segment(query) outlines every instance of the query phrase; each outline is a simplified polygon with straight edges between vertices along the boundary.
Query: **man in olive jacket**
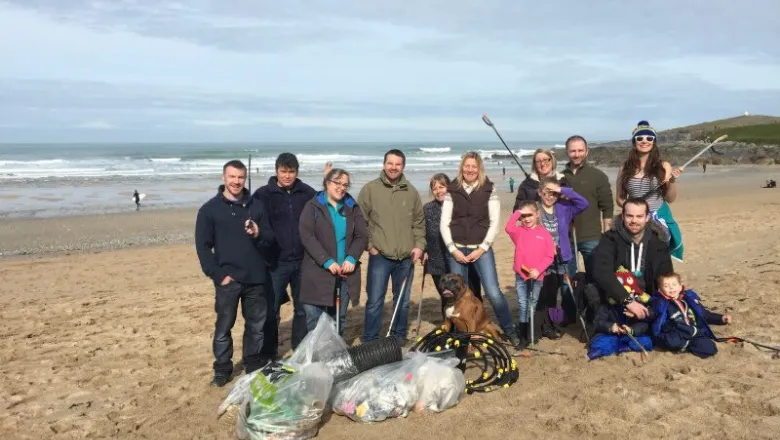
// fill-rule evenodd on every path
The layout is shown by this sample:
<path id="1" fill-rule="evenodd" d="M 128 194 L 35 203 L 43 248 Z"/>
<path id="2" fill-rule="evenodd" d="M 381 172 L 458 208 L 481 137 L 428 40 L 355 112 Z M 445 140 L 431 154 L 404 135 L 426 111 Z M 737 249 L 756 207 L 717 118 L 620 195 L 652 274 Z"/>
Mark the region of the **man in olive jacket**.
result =
<path id="1" fill-rule="evenodd" d="M 404 177 L 405 157 L 404 152 L 394 149 L 387 152 L 384 157 L 383 170 L 378 178 L 367 183 L 360 191 L 358 202 L 368 225 L 369 237 L 368 247 L 367 298 L 364 327 L 363 342 L 377 339 L 382 325 L 384 303 L 389 279 L 392 278 L 393 301 L 394 311 L 400 295 L 400 305 L 390 333 L 404 344 L 408 329 L 407 321 L 409 306 L 409 293 L 413 279 L 414 265 L 421 257 L 426 245 L 423 205 L 418 190 Z M 400 291 L 403 280 L 407 280 L 404 292 Z"/>
<path id="2" fill-rule="evenodd" d="M 571 230 L 576 233 L 576 245 L 583 258 L 588 279 L 592 279 L 593 273 L 592 255 L 602 236 L 603 232 L 610 229 L 613 217 L 614 201 L 608 176 L 601 170 L 586 161 L 589 151 L 586 140 L 581 136 L 575 135 L 566 140 L 566 151 L 569 161 L 563 171 L 567 181 L 574 190 L 588 201 L 588 208 L 574 218 L 574 226 Z M 577 271 L 577 254 L 570 262 L 569 272 L 572 277 Z"/>

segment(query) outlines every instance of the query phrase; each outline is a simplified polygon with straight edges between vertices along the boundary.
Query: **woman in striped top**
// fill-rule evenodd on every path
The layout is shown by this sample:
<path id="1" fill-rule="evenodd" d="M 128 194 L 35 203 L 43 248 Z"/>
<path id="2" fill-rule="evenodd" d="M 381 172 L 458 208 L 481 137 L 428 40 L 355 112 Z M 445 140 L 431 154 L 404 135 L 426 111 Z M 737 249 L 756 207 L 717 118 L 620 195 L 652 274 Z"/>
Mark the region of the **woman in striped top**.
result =
<path id="1" fill-rule="evenodd" d="M 662 159 L 657 144 L 655 131 L 647 121 L 641 121 L 633 131 L 632 142 L 634 147 L 629 153 L 618 174 L 617 180 L 617 204 L 622 207 L 627 198 L 641 198 L 660 183 L 667 182 L 662 187 L 650 193 L 646 199 L 650 206 L 651 211 L 657 211 L 665 201 L 672 204 L 677 196 L 676 178 L 681 175 L 682 170 L 672 168 L 670 163 Z"/>
<path id="2" fill-rule="evenodd" d="M 632 134 L 632 143 L 634 148 L 629 151 L 627 159 L 620 168 L 616 181 L 616 202 L 621 208 L 628 198 L 644 198 L 649 204 L 651 217 L 663 225 L 667 232 L 667 238 L 675 258 L 682 261 L 682 236 L 668 205 L 676 200 L 677 196 L 676 178 L 681 175 L 682 170 L 678 168 L 673 169 L 670 163 L 662 159 L 657 143 L 657 137 L 654 128 L 645 120 L 639 122 Z M 662 187 L 655 189 L 660 183 L 664 183 Z"/>

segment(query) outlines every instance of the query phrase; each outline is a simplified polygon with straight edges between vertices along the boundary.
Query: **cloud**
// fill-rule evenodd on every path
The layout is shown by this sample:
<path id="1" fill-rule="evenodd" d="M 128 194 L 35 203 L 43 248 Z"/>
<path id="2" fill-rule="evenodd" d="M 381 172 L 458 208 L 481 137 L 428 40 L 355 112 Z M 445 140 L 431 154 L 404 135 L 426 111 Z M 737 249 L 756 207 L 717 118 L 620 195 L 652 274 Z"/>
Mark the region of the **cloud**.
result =
<path id="1" fill-rule="evenodd" d="M 126 0 L 13 0 L 0 3 L 0 58 L 5 61 L 0 77 L 0 137 L 72 136 L 115 136 L 199 139 L 203 136 L 276 139 L 366 137 L 380 140 L 412 137 L 484 139 L 480 114 L 488 113 L 509 137 L 559 139 L 575 131 L 594 137 L 620 136 L 639 119 L 648 118 L 659 128 L 742 114 L 743 110 L 773 114 L 780 112 L 780 30 L 774 21 L 780 7 L 770 0 L 755 0 L 747 7 L 723 0 L 679 2 L 658 0 L 640 7 L 623 1 L 531 3 L 503 0 L 478 2 L 429 0 L 408 4 L 375 0 L 257 2 L 244 0 L 226 2 Z M 113 127 L 109 130 L 87 130 L 80 125 L 99 120 Z"/>

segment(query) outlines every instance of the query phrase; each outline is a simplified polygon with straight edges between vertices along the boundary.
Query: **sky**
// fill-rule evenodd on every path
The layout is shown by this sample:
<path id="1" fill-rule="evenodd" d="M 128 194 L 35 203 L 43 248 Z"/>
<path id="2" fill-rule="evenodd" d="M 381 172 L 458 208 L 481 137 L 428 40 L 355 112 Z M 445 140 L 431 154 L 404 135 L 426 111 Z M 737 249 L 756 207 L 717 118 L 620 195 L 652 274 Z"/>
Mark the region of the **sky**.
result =
<path id="1" fill-rule="evenodd" d="M 218 1 L 116 0 L 0 0 L 0 142 L 156 142 L 251 141 L 283 142 L 338 141 L 495 141 L 495 135 L 480 119 L 486 113 L 506 139 L 562 141 L 573 133 L 593 140 L 626 139 L 639 119 L 649 120 L 658 130 L 749 113 L 780 115 L 780 3 L 776 0 L 672 0 L 622 1 L 420 0 L 413 2 L 378 0 L 222 0 Z"/>

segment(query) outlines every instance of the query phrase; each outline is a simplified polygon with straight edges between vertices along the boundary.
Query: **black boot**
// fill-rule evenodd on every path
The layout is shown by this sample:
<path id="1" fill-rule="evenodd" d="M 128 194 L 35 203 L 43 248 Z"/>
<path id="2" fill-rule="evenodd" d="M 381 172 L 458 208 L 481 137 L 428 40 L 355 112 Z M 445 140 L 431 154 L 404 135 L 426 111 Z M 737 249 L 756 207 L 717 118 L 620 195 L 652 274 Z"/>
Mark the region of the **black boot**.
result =
<path id="1" fill-rule="evenodd" d="M 541 312 L 543 316 L 540 317 L 542 322 L 541 324 L 540 337 L 544 337 L 553 340 L 559 339 L 563 336 L 562 333 L 555 323 L 552 320 L 549 315 L 549 308 L 543 312 Z"/>
<path id="2" fill-rule="evenodd" d="M 515 348 L 520 349 L 525 349 L 529 343 L 528 339 L 529 325 L 528 323 L 519 322 L 517 326 L 516 331 L 518 341 L 515 345 Z"/>
<path id="3" fill-rule="evenodd" d="M 537 344 L 542 336 L 545 317 L 549 318 L 549 317 L 546 311 L 535 311 L 534 315 L 533 342 L 535 344 Z M 529 336 L 529 342 L 530 340 L 530 334 Z"/>

